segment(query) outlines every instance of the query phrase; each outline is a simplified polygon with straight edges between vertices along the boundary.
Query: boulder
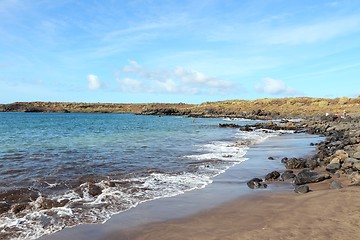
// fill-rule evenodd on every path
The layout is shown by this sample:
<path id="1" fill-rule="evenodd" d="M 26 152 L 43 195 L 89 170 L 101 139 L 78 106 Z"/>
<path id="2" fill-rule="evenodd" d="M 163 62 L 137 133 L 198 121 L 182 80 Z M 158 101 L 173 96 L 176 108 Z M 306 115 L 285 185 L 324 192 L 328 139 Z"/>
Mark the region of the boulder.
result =
<path id="1" fill-rule="evenodd" d="M 336 152 L 329 157 L 328 156 L 325 160 L 326 163 L 343 163 L 344 160 L 349 157 L 348 153 L 343 150 L 336 150 Z"/>
<path id="2" fill-rule="evenodd" d="M 255 178 L 251 179 L 251 180 L 247 182 L 247 186 L 252 189 L 262 188 L 266 188 L 267 186 L 264 182 L 263 184 L 263 180 L 258 178 Z"/>
<path id="3" fill-rule="evenodd" d="M 265 180 L 267 181 L 271 181 L 276 180 L 280 177 L 280 173 L 277 171 L 273 171 L 269 173 L 265 176 Z"/>
<path id="4" fill-rule="evenodd" d="M 331 163 L 326 166 L 326 170 L 331 173 L 334 173 L 341 168 L 341 164 L 339 163 Z"/>
<path id="5" fill-rule="evenodd" d="M 331 176 L 327 174 L 321 174 L 317 172 L 313 171 L 309 169 L 303 169 L 303 170 L 298 173 L 298 174 L 294 179 L 294 184 L 297 185 L 301 185 L 309 183 L 313 183 L 320 182 L 327 179 L 331 178 Z"/>
<path id="6" fill-rule="evenodd" d="M 353 158 L 358 159 L 360 159 L 360 152 L 356 152 L 353 154 Z"/>
<path id="7" fill-rule="evenodd" d="M 344 163 L 346 162 L 344 162 L 341 167 L 343 169 L 347 169 L 352 168 L 353 164 L 354 163 L 348 162 Z"/>
<path id="8" fill-rule="evenodd" d="M 284 163 L 286 168 L 289 169 L 300 169 L 305 167 L 306 165 L 306 160 L 301 158 L 291 158 L 284 161 Z"/>
<path id="9" fill-rule="evenodd" d="M 350 163 L 354 164 L 355 163 L 360 162 L 360 160 L 353 158 L 349 158 L 351 157 L 347 158 L 344 160 L 344 163 Z"/>
<path id="10" fill-rule="evenodd" d="M 349 156 L 348 153 L 346 151 L 342 150 L 337 150 L 334 155 L 335 155 L 335 157 L 339 158 L 342 163 L 346 158 L 350 157 Z"/>
<path id="11" fill-rule="evenodd" d="M 284 164 L 289 160 L 287 159 L 289 158 L 285 157 L 281 159 L 281 163 Z"/>
<path id="12" fill-rule="evenodd" d="M 341 163 L 341 159 L 337 157 L 333 158 L 330 162 L 330 164 L 340 164 Z"/>
<path id="13" fill-rule="evenodd" d="M 360 173 L 358 172 L 354 172 L 348 176 L 348 179 L 352 182 L 350 183 L 360 182 Z"/>
<path id="14" fill-rule="evenodd" d="M 330 189 L 341 189 L 342 187 L 342 186 L 341 182 L 335 180 L 331 182 L 330 185 Z"/>
<path id="15" fill-rule="evenodd" d="M 292 179 L 296 176 L 292 170 L 286 170 L 285 172 L 281 174 L 281 179 L 284 181 L 291 179 Z"/>
<path id="16" fill-rule="evenodd" d="M 360 144 L 357 144 L 355 145 L 354 146 L 356 152 L 360 152 Z"/>
<path id="17" fill-rule="evenodd" d="M 360 169 L 360 162 L 357 162 L 353 164 L 352 167 L 353 169 L 359 171 Z"/>
<path id="18" fill-rule="evenodd" d="M 307 159 L 305 162 L 305 167 L 307 168 L 314 169 L 319 166 L 319 164 L 317 160 L 318 159 L 313 158 L 311 159 Z"/>
<path id="19" fill-rule="evenodd" d="M 294 192 L 295 191 L 297 193 L 306 193 L 310 191 L 309 187 L 306 185 L 301 185 L 299 186 L 295 186 Z"/>

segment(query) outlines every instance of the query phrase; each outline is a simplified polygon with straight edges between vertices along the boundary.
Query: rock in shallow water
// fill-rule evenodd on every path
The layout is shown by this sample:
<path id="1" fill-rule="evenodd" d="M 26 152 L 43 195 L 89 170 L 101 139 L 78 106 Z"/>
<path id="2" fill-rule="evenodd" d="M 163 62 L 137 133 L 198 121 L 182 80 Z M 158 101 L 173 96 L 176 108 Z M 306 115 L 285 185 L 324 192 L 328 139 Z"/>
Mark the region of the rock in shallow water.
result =
<path id="1" fill-rule="evenodd" d="M 255 178 L 251 179 L 251 180 L 247 182 L 247 186 L 252 189 L 262 188 L 266 188 L 267 186 L 267 184 L 263 183 L 263 180 L 258 178 Z"/>
<path id="2" fill-rule="evenodd" d="M 273 171 L 269 173 L 265 176 L 265 180 L 267 181 L 271 181 L 276 180 L 280 177 L 280 173 L 277 171 Z"/>
<path id="3" fill-rule="evenodd" d="M 284 164 L 287 170 L 288 169 L 300 169 L 305 167 L 306 166 L 305 163 L 306 165 L 306 160 L 301 158 L 292 158 L 282 161 Z"/>

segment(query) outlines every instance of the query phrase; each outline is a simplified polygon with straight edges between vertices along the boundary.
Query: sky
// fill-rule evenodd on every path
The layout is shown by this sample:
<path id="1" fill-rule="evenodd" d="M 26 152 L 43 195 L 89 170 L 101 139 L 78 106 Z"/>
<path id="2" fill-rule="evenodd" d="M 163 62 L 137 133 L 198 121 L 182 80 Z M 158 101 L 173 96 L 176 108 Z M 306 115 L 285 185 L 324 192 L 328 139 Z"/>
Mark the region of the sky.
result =
<path id="1" fill-rule="evenodd" d="M 221 100 L 296 97 L 301 96 L 327 98 L 360 96 L 360 1 L 354 0 L 163 0 L 0 0 L 0 104 L 21 101 L 101 102 L 130 103 L 166 102 L 171 103 L 198 103 Z"/>

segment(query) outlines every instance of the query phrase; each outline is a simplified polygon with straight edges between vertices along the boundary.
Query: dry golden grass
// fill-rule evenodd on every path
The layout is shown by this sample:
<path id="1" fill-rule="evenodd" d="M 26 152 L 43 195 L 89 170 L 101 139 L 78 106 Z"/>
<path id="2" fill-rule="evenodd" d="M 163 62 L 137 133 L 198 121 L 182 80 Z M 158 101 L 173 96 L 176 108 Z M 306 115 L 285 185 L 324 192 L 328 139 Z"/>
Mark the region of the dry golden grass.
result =
<path id="1" fill-rule="evenodd" d="M 201 116 L 205 117 L 210 116 L 232 116 L 236 117 L 247 116 L 276 116 L 289 117 L 309 115 L 315 115 L 329 113 L 333 114 L 337 113 L 341 113 L 345 110 L 351 114 L 360 114 L 360 96 L 356 98 L 350 98 L 346 97 L 329 99 L 323 98 L 298 97 L 296 98 L 276 98 L 272 99 L 268 98 L 253 100 L 230 100 L 214 102 L 206 102 L 201 104 L 167 103 L 122 104 L 120 103 L 81 103 L 57 102 L 21 102 L 9 104 L 0 104 L 0 111 L 45 112 L 77 112 L 88 113 L 92 112 L 107 113 L 122 113 L 165 114 L 182 115 Z"/>

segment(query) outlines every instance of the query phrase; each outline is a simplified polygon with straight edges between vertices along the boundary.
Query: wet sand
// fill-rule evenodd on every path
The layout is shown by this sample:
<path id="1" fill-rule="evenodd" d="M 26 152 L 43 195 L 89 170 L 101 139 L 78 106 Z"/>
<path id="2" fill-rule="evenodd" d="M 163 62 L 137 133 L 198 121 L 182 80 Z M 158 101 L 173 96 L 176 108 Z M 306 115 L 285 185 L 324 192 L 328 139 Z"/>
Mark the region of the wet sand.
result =
<path id="1" fill-rule="evenodd" d="M 103 239 L 115 240 L 130 239 L 138 240 L 147 239 L 194 239 L 198 240 L 221 239 L 239 239 L 243 240 L 266 239 L 357 239 L 360 232 L 360 203 L 358 199 L 360 192 L 360 187 L 347 187 L 339 190 L 329 189 L 329 180 L 320 184 L 309 185 L 314 191 L 303 195 L 290 191 L 279 193 L 266 192 L 243 198 L 210 210 L 202 212 L 187 218 L 150 224 L 124 231 L 117 231 L 105 235 Z"/>
<path id="2" fill-rule="evenodd" d="M 246 182 L 253 177 L 263 177 L 269 172 L 274 170 L 283 171 L 285 167 L 280 162 L 281 157 L 300 157 L 308 153 L 315 148 L 309 146 L 310 142 L 317 142 L 321 139 L 313 135 L 299 134 L 291 134 L 271 138 L 266 141 L 251 148 L 246 155 L 249 160 L 237 165 L 215 178 L 213 183 L 203 189 L 191 191 L 175 197 L 160 199 L 144 203 L 125 212 L 115 215 L 104 224 L 88 224 L 66 229 L 51 235 L 45 236 L 39 239 L 75 239 L 80 240 L 121 239 L 256 239 L 258 229 L 267 228 L 271 222 L 275 223 L 280 219 L 287 220 L 287 214 L 291 215 L 296 211 L 303 212 L 302 201 L 306 203 L 305 197 L 320 194 L 316 192 L 301 196 L 294 193 L 290 182 L 274 182 L 266 189 L 253 190 L 246 187 Z M 250 234 L 238 238 L 237 234 Z M 276 215 L 281 213 L 286 214 L 280 218 Z M 275 160 L 267 160 L 269 156 L 273 156 Z M 283 231 L 287 231 L 285 226 Z"/>

